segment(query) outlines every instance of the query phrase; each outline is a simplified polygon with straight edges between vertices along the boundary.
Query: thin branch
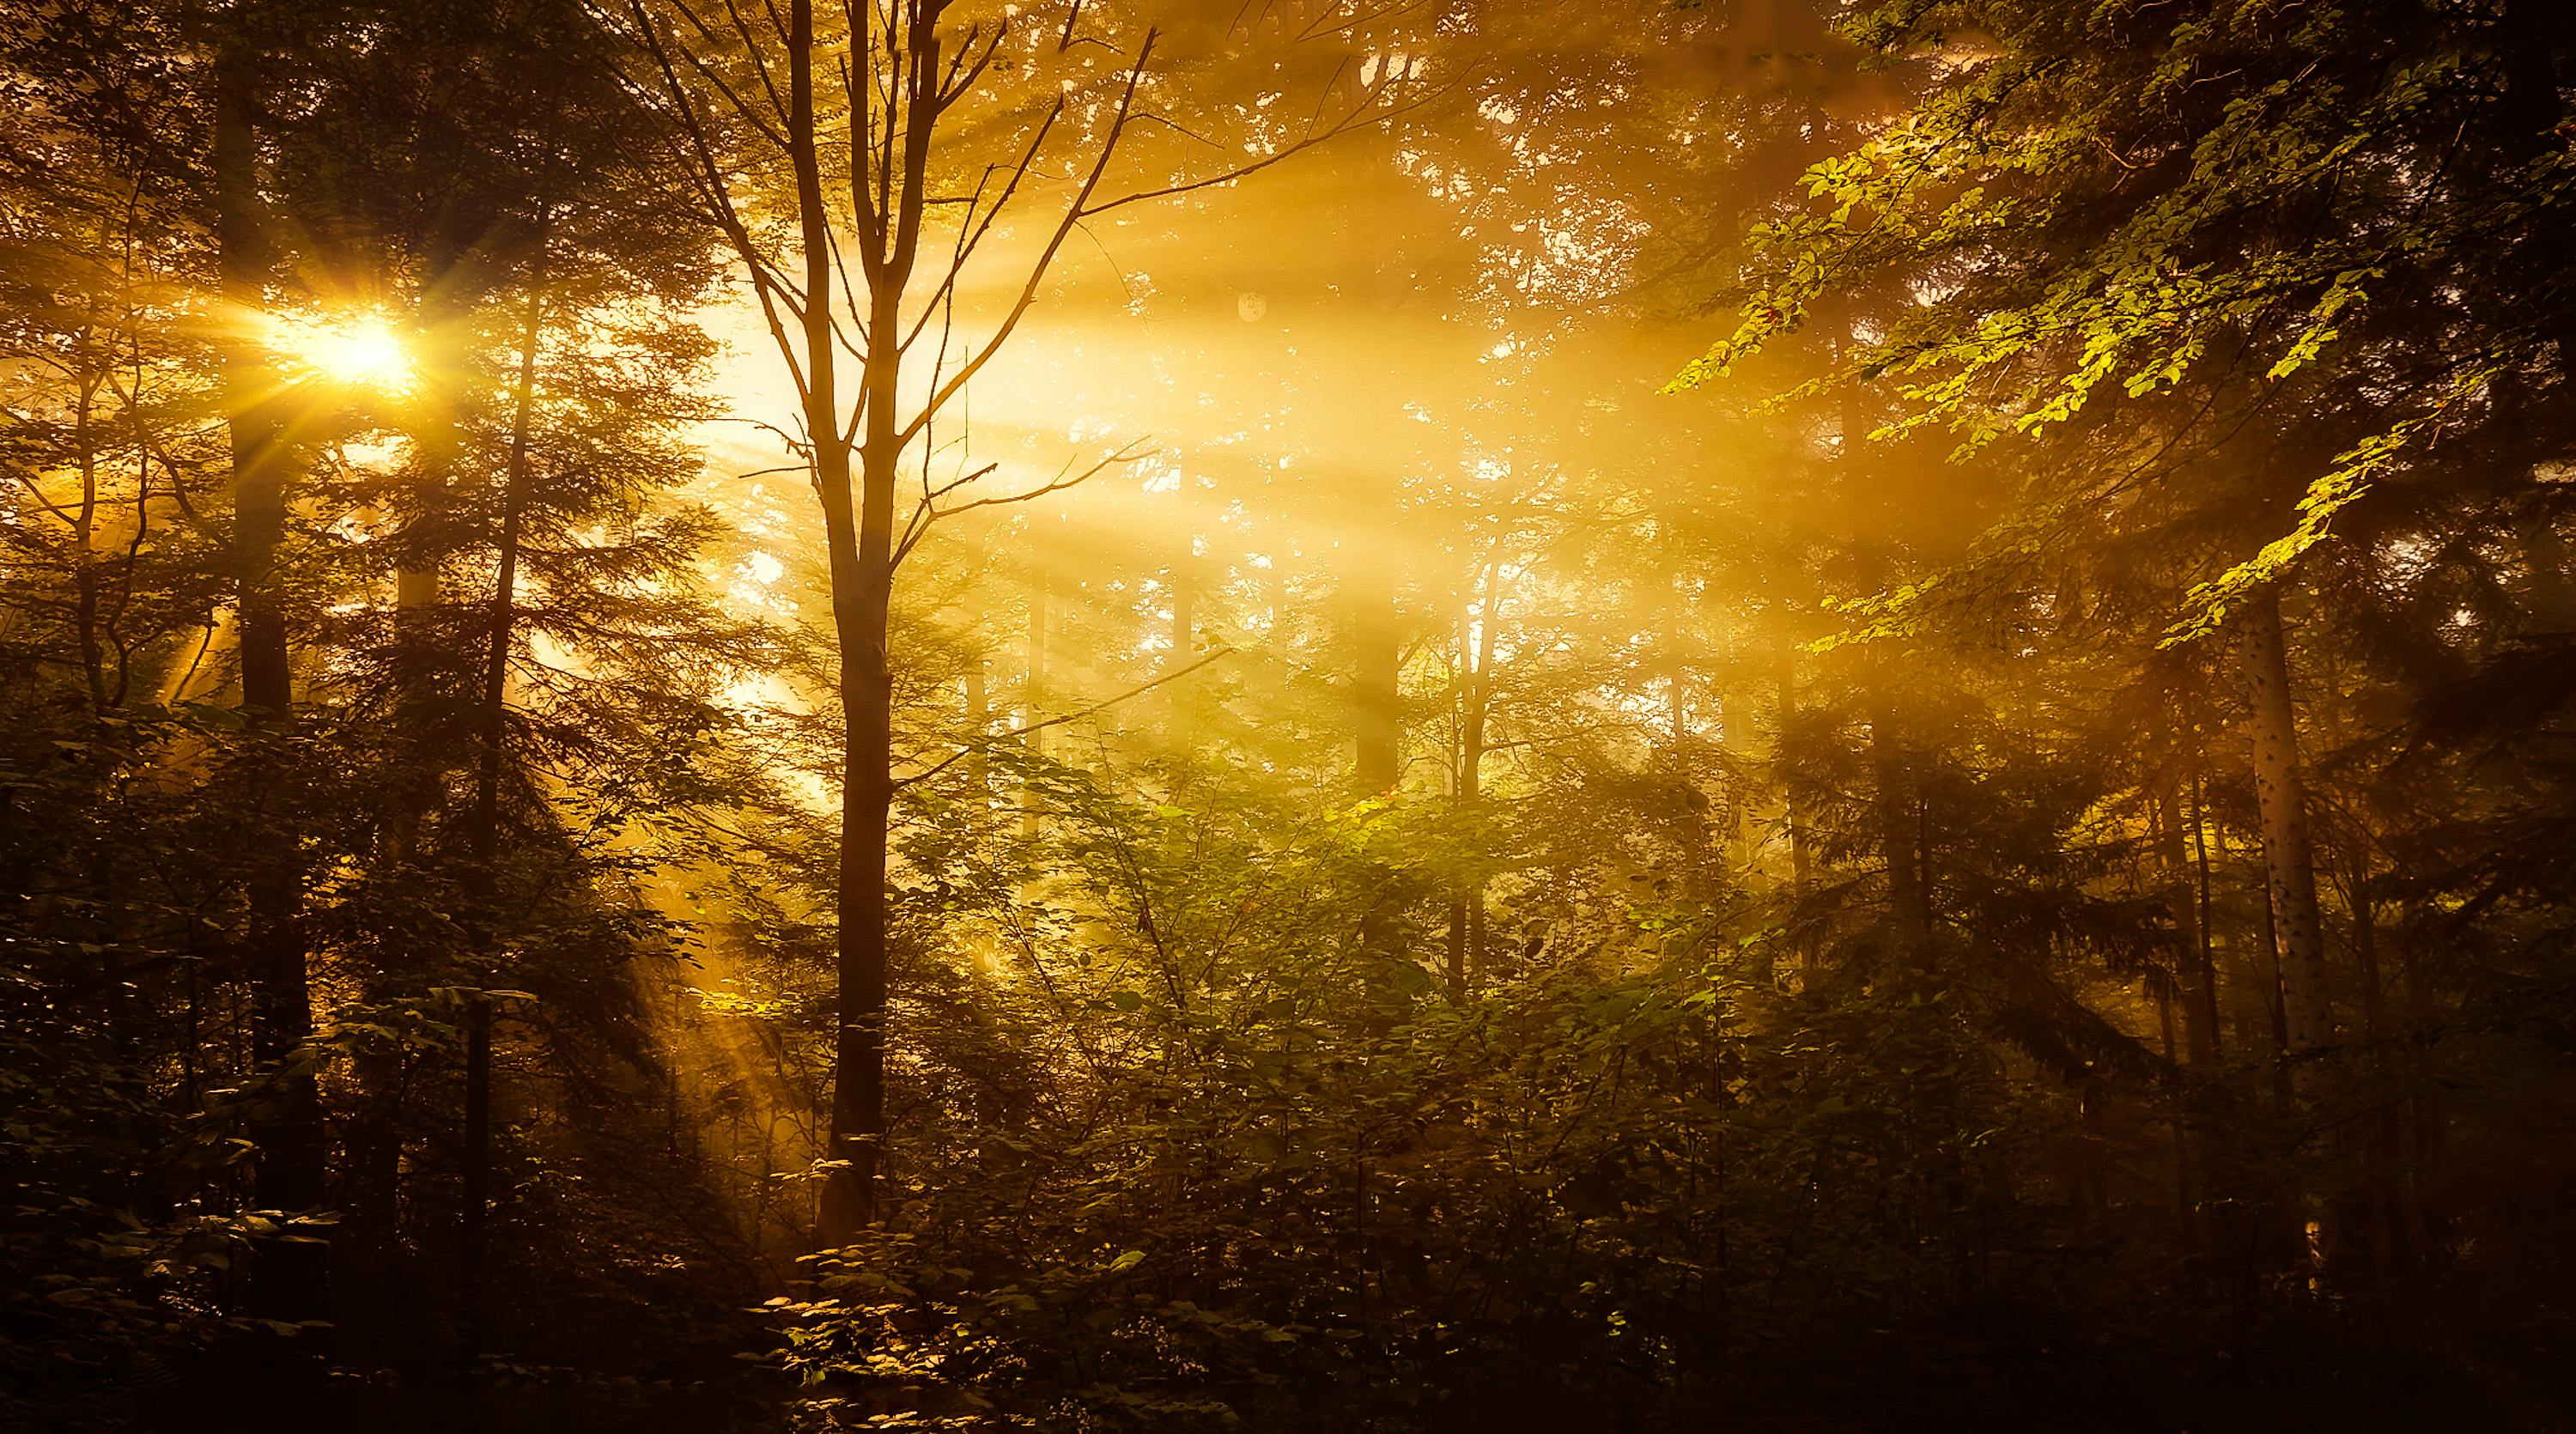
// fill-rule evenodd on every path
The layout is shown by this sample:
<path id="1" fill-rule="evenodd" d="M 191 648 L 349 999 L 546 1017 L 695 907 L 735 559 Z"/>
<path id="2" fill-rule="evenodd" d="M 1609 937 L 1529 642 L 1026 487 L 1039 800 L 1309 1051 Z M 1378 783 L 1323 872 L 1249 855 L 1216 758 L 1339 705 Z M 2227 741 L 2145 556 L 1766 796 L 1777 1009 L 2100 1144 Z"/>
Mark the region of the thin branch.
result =
<path id="1" fill-rule="evenodd" d="M 1465 78 L 1463 74 L 1457 82 L 1412 100 L 1371 113 L 1379 96 L 1391 86 L 1392 78 L 1382 78 L 1365 92 L 1349 113 L 1326 127 L 1256 161 L 1206 178 L 1129 194 L 1083 209 L 1083 217 L 1106 213 L 1130 204 L 1186 194 L 1233 183 L 1303 152 L 1347 134 L 1381 126 L 1435 103 Z"/>
<path id="2" fill-rule="evenodd" d="M 921 334 L 946 297 L 955 291 L 967 262 L 1029 174 L 1049 134 L 1065 112 L 1064 98 L 1059 95 L 1034 133 L 1029 146 L 1013 169 L 1011 177 L 978 222 L 974 222 L 974 203 L 970 200 L 968 223 L 961 225 L 961 238 L 938 288 L 933 292 L 914 328 L 899 341 L 907 351 Z M 988 167 L 984 179 L 979 179 L 976 198 L 980 197 L 994 167 Z"/>
<path id="3" fill-rule="evenodd" d="M 898 791 L 929 779 L 958 762 L 998 744 L 1048 728 L 1080 720 L 1190 674 L 1234 653 L 1232 647 L 1220 647 L 1194 662 L 1085 708 L 1006 731 L 967 745 L 955 753 L 921 772 L 896 780 L 892 785 Z"/>
<path id="4" fill-rule="evenodd" d="M 977 500 L 944 510 L 929 508 L 926 502 L 914 515 L 921 520 L 917 528 L 908 524 L 906 538 L 895 551 L 893 562 L 897 567 L 937 521 L 981 508 L 1021 503 L 1076 487 L 1109 468 L 1156 456 L 1157 450 L 1136 451 L 1137 439 L 1076 475 L 1063 476 L 1070 471 L 1070 463 L 1055 479 L 1037 488 L 999 497 Z M 967 480 L 983 475 L 980 471 Z"/>
<path id="5" fill-rule="evenodd" d="M 1090 201 L 1116 153 L 1133 108 L 1134 99 L 1158 39 L 1158 33 L 1150 30 L 1143 41 L 1093 165 L 1070 202 L 1063 217 L 1030 268 L 1029 276 L 1006 316 L 982 347 L 926 399 L 919 413 L 899 432 L 898 443 L 908 443 L 996 356 L 1035 302 L 1046 276 L 1067 238 L 1090 208 Z"/>

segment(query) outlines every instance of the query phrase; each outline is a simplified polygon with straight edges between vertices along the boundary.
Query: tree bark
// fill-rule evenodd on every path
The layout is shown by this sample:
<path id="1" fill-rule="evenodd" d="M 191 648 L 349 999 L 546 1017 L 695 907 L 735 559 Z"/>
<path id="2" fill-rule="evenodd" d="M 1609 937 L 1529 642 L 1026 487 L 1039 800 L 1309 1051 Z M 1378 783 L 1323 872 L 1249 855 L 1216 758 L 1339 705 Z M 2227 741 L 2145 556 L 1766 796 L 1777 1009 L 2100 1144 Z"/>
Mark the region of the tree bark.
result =
<path id="1" fill-rule="evenodd" d="M 2280 975 L 2283 1046 L 2293 1059 L 2320 1049 L 2332 1039 L 2321 918 L 2278 594 L 2267 588 L 2245 605 L 2240 621 L 2253 753 L 2253 767 Z"/>

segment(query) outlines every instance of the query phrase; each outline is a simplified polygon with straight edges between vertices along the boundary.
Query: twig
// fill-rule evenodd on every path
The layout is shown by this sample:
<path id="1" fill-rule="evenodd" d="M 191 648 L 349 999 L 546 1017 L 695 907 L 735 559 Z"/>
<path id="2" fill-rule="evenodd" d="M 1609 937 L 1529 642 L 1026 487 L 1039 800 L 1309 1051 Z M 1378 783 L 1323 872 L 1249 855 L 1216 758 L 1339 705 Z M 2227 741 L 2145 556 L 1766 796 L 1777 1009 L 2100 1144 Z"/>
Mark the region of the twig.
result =
<path id="1" fill-rule="evenodd" d="M 1048 728 L 1080 720 L 1178 679 L 1234 653 L 1232 647 L 1220 647 L 1194 662 L 1085 708 L 1007 731 L 964 746 L 957 752 L 921 772 L 894 781 L 891 786 L 898 791 L 926 780 L 958 762 L 998 744 Z"/>

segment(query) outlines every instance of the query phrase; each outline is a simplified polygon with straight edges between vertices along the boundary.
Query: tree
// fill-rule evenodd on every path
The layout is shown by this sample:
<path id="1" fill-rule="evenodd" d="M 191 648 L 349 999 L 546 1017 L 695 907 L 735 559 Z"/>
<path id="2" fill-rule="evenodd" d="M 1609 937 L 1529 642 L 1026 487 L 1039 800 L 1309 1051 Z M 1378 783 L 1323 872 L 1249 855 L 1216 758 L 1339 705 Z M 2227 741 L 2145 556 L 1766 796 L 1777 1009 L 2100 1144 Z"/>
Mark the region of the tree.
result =
<path id="1" fill-rule="evenodd" d="M 838 893 L 840 1033 L 818 1244 L 835 1247 L 875 1218 L 885 1119 L 888 822 L 894 787 L 888 635 L 895 567 L 920 526 L 960 509 L 938 503 L 982 475 L 968 471 L 935 485 L 925 467 L 921 498 L 898 531 L 898 488 L 911 450 L 937 451 L 930 432 L 1035 309 L 1055 260 L 1082 222 L 1122 205 L 1224 183 L 1319 143 L 1403 95 L 1407 74 L 1382 74 L 1331 120 L 1273 139 L 1263 157 L 1177 183 L 1113 193 L 1102 186 L 1123 149 L 1160 36 L 1148 28 L 1130 49 L 1089 31 L 1078 3 L 1054 26 L 1008 14 L 968 20 L 942 0 L 909 0 L 878 12 L 848 6 L 818 22 L 811 0 L 791 0 L 784 12 L 679 5 L 634 10 L 637 83 L 674 117 L 700 199 L 749 281 L 798 397 L 798 446 L 811 464 L 828 543 L 843 732 Z M 1044 170 L 1072 153 L 1070 193 L 1035 230 L 1017 282 L 985 332 L 950 359 L 950 332 L 968 266 L 1024 204 Z M 921 398 L 906 398 L 906 375 L 923 369 L 913 350 L 935 331 Z M 859 374 L 845 390 L 837 369 L 844 349 L 859 357 Z M 954 242 L 923 265 L 934 222 Z M 995 145 L 994 124 L 1018 127 L 1018 143 Z M 962 504 L 1026 501 L 1036 490 Z"/>

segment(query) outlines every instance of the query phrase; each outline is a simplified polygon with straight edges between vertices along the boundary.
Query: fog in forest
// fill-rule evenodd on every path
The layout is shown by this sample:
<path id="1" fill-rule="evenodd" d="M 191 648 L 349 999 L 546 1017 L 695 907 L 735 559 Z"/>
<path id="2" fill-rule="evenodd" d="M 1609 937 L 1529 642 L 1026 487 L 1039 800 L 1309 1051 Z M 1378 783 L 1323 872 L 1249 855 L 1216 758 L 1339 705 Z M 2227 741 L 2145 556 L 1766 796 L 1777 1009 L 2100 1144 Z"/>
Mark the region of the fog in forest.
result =
<path id="1" fill-rule="evenodd" d="M 2576 1253 L 2576 409 L 2576 11 L 2522 0 L 0 0 L 0 1427 L 36 1430 L 1249 1431 L 2560 1428 Z"/>

